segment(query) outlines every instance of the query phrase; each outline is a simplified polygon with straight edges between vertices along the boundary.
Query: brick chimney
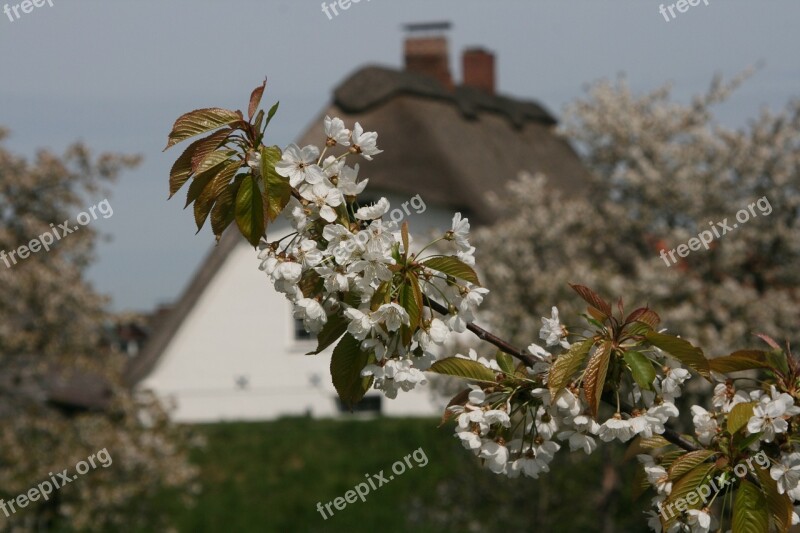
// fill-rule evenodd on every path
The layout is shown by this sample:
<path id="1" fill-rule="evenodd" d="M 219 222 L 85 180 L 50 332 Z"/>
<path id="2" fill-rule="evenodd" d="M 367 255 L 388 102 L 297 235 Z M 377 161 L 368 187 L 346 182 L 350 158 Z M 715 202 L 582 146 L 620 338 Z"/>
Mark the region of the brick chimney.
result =
<path id="1" fill-rule="evenodd" d="M 489 94 L 495 94 L 495 58 L 494 54 L 484 49 L 478 48 L 472 48 L 464 51 L 463 56 L 463 85 L 479 89 Z"/>
<path id="2" fill-rule="evenodd" d="M 406 70 L 426 75 L 436 79 L 448 90 L 452 90 L 454 85 L 449 66 L 449 50 L 447 38 L 437 33 L 450 29 L 450 23 L 435 23 L 431 24 L 418 24 L 405 26 L 410 35 L 406 39 L 404 49 Z"/>

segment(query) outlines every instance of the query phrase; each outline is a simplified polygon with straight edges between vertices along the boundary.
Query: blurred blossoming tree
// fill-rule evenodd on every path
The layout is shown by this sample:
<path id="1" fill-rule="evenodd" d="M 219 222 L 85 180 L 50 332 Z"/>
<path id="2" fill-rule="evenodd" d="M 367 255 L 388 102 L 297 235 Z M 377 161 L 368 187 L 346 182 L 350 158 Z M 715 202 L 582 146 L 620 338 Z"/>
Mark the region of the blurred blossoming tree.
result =
<path id="1" fill-rule="evenodd" d="M 32 502 L 9 517 L 0 516 L 0 528 L 9 531 L 34 531 L 72 529 L 111 530 L 138 524 L 158 524 L 150 509 L 154 497 L 167 487 L 190 488 L 196 474 L 187 461 L 185 437 L 168 420 L 164 407 L 152 397 L 135 395 L 120 382 L 125 357 L 104 345 L 102 337 L 106 302 L 85 280 L 85 271 L 91 263 L 98 234 L 89 224 L 55 242 L 48 253 L 42 250 L 25 259 L 0 264 L 0 497 L 8 502 L 66 468 L 74 474 L 76 463 L 105 448 L 114 462 L 108 467 L 91 470 L 60 490 L 55 490 L 47 501 Z M 67 220 L 74 220 L 121 170 L 136 165 L 139 158 L 104 154 L 94 158 L 86 147 L 76 143 L 62 157 L 41 149 L 32 162 L 0 146 L 0 250 L 10 252 Z M 0 130 L 0 142 L 7 132 Z"/>
<path id="2" fill-rule="evenodd" d="M 645 302 L 658 309 L 668 328 L 698 342 L 717 355 L 754 342 L 754 331 L 800 341 L 796 333 L 800 318 L 800 125 L 800 101 L 792 102 L 779 114 L 765 111 L 744 130 L 732 130 L 714 122 L 712 108 L 726 101 L 745 76 L 726 84 L 716 79 L 708 92 L 685 104 L 673 102 L 667 85 L 645 95 L 634 95 L 624 81 L 598 83 L 568 110 L 562 130 L 578 146 L 595 177 L 584 193 L 566 196 L 541 176 L 521 175 L 501 201 L 508 220 L 476 233 L 484 278 L 495 294 L 486 302 L 497 327 L 519 344 L 527 342 L 549 302 L 559 302 L 563 315 L 575 316 L 581 306 L 572 298 L 568 282 L 578 279 L 604 294 L 623 294 L 632 301 Z M 714 240 L 681 258 L 676 249 L 707 230 Z M 761 200 L 745 224 L 737 222 L 736 213 Z"/>

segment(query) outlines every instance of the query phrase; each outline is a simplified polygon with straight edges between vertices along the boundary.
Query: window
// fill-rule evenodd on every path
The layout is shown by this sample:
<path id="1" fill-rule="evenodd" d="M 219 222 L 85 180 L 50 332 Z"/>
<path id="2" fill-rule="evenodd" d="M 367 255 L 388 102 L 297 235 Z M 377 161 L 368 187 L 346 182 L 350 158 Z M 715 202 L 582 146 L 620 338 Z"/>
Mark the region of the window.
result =
<path id="1" fill-rule="evenodd" d="M 304 327 L 302 319 L 293 319 L 294 329 L 294 336 L 295 340 L 302 341 L 308 341 L 313 340 L 313 335 L 306 331 Z"/>
<path id="2" fill-rule="evenodd" d="M 351 409 L 340 400 L 337 396 L 336 400 L 339 413 L 368 413 L 381 414 L 381 404 L 382 396 L 375 395 L 365 396 L 365 397 Z"/>

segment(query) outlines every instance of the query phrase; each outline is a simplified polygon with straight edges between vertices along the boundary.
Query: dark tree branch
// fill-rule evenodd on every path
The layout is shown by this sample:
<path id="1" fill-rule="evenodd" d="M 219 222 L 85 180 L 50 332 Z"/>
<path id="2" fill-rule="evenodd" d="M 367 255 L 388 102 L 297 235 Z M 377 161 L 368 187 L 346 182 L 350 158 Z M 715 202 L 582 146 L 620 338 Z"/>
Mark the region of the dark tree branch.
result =
<path id="1" fill-rule="evenodd" d="M 532 356 L 523 350 L 521 350 L 484 329 L 472 323 L 468 323 L 467 329 L 474 334 L 480 339 L 495 346 L 504 352 L 517 358 L 529 367 L 531 367 L 537 362 Z M 661 436 L 671 443 L 688 451 L 696 451 L 700 448 L 682 436 L 677 432 L 671 428 L 665 425 L 665 431 Z M 450 314 L 448 309 L 443 305 L 426 297 L 425 303 L 430 309 L 442 315 Z M 626 413 L 630 415 L 632 411 L 631 406 L 621 406 Z"/>
<path id="2" fill-rule="evenodd" d="M 495 346 L 504 352 L 517 358 L 531 368 L 537 361 L 532 356 L 524 351 L 517 348 L 482 328 L 472 323 L 468 323 L 467 329 L 474 334 L 480 339 Z M 445 306 L 427 298 L 426 297 L 425 303 L 429 308 L 443 315 L 449 314 L 448 310 Z"/>

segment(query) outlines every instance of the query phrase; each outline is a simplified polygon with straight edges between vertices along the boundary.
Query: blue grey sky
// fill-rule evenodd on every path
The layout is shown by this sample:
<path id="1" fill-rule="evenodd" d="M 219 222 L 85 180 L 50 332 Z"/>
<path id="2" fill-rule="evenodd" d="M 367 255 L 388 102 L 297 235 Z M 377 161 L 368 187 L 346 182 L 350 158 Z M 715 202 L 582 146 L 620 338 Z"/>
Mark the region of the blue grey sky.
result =
<path id="1" fill-rule="evenodd" d="M 635 90 L 648 90 L 670 80 L 680 100 L 707 88 L 713 74 L 734 75 L 762 60 L 765 66 L 718 111 L 722 123 L 741 127 L 764 106 L 776 109 L 800 94 L 799 33 L 800 5 L 796 0 L 709 0 L 668 22 L 657 11 L 661 2 L 645 0 L 363 0 L 330 21 L 322 11 L 320 0 L 181 0 L 163 1 L 53 0 L 12 22 L 0 12 L 0 124 L 13 130 L 8 145 L 14 151 L 31 155 L 38 146 L 62 151 L 72 140 L 83 140 L 94 149 L 143 154 L 144 164 L 123 175 L 112 191 L 113 217 L 91 223 L 111 238 L 99 246 L 99 260 L 89 274 L 99 291 L 112 295 L 114 310 L 145 310 L 176 299 L 215 240 L 208 230 L 196 236 L 191 212 L 183 212 L 180 198 L 166 202 L 168 170 L 178 151 L 161 152 L 173 120 L 188 109 L 213 106 L 245 108 L 250 90 L 268 74 L 270 81 L 265 103 L 281 100 L 281 110 L 273 122 L 271 142 L 284 146 L 300 134 L 330 99 L 331 89 L 352 71 L 367 63 L 401 67 L 404 22 L 452 20 L 451 47 L 455 77 L 460 80 L 458 54 L 465 46 L 482 45 L 498 53 L 498 90 L 510 95 L 537 100 L 559 115 L 564 105 L 582 95 L 587 83 L 624 73 Z"/>

